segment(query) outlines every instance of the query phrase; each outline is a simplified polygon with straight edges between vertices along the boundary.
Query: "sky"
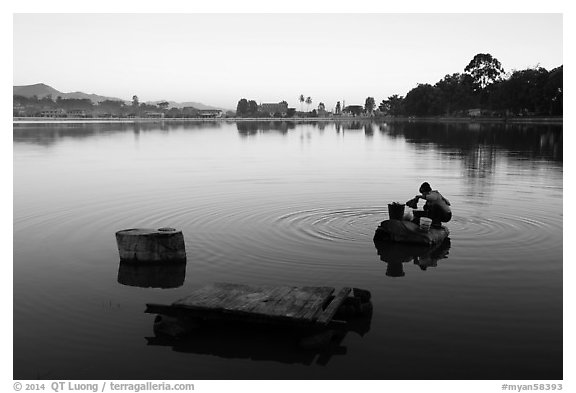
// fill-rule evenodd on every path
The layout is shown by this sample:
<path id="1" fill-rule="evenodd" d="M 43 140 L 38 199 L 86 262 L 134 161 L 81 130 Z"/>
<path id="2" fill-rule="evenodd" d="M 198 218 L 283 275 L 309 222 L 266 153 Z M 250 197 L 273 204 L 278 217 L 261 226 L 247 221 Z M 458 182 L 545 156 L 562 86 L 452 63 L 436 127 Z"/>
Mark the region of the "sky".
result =
<path id="1" fill-rule="evenodd" d="M 235 110 L 239 98 L 253 99 L 259 103 L 285 101 L 300 110 L 299 94 L 312 97 L 312 108 L 322 102 L 331 110 L 339 100 L 348 105 L 363 105 L 367 96 L 374 97 L 377 103 L 393 94 L 404 95 L 419 83 L 435 83 L 447 74 L 462 72 L 476 53 L 490 53 L 499 60 L 506 71 L 538 66 L 551 69 L 563 64 L 562 41 L 562 13 L 516 14 L 278 14 L 13 14 L 13 85 L 45 83 L 63 92 L 80 91 L 125 99 L 137 94 L 141 101 L 161 100 L 192 101 Z"/>

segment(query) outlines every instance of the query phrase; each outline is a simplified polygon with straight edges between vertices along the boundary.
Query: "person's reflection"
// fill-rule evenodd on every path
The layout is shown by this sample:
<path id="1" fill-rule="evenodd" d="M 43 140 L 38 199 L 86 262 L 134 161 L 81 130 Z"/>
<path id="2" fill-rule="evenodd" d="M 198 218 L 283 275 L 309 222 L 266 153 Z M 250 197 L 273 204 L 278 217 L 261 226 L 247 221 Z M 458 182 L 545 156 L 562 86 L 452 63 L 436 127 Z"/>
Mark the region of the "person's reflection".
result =
<path id="1" fill-rule="evenodd" d="M 446 238 L 442 243 L 432 248 L 429 253 L 414 258 L 414 264 L 418 265 L 422 270 L 426 270 L 429 267 L 437 267 L 438 260 L 448 258 L 449 251 L 450 247 L 450 239 Z"/>
<path id="2" fill-rule="evenodd" d="M 413 261 L 414 264 L 419 266 L 423 271 L 430 267 L 436 267 L 439 260 L 448 258 L 449 250 L 451 246 L 450 239 L 446 238 L 443 242 L 429 247 L 418 245 L 413 245 L 405 243 L 396 243 L 388 241 L 375 241 L 374 243 L 381 260 L 387 264 L 386 275 L 390 277 L 404 277 L 405 273 L 403 267 L 404 263 Z"/>

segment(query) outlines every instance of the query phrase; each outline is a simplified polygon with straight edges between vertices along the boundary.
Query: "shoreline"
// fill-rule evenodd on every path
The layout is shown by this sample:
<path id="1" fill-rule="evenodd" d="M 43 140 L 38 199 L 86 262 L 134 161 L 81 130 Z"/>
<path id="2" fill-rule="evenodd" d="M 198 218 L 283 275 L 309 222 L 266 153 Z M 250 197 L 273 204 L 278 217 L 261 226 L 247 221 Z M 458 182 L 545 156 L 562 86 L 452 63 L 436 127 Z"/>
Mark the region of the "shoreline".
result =
<path id="1" fill-rule="evenodd" d="M 13 118 L 13 124 L 67 124 L 92 123 L 96 124 L 113 123 L 149 123 L 172 122 L 242 122 L 249 121 L 302 122 L 340 122 L 361 121 L 384 122 L 427 122 L 450 123 L 498 123 L 521 124 L 563 124 L 563 117 L 534 117 L 512 118 L 502 118 L 480 117 L 472 118 L 450 117 L 423 117 L 419 118 L 409 117 L 331 117 L 321 118 L 317 117 L 303 118 L 188 118 L 115 118 L 109 119 L 87 118 L 52 118 L 30 117 L 17 117 Z"/>

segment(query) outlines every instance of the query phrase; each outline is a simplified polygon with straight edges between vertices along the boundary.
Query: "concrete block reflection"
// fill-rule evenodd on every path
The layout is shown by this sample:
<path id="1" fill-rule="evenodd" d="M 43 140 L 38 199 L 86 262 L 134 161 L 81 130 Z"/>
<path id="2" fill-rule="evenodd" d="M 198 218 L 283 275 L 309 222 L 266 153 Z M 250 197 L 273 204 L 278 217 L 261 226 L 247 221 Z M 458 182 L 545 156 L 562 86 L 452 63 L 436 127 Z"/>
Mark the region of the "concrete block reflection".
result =
<path id="1" fill-rule="evenodd" d="M 121 261 L 119 265 L 118 276 L 118 282 L 123 285 L 147 288 L 162 288 L 166 289 L 179 287 L 183 285 L 185 281 L 186 271 L 186 263 L 156 264 L 150 264 L 144 265 Z"/>

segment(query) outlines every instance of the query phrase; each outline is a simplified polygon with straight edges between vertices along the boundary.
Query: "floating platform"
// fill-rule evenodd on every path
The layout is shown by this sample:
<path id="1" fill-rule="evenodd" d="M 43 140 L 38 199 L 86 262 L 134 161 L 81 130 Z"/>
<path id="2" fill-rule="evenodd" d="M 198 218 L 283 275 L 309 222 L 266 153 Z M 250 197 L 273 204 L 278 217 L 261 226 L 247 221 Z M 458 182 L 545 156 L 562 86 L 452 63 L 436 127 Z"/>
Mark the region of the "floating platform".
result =
<path id="1" fill-rule="evenodd" d="M 416 224 L 410 221 L 392 219 L 392 220 L 383 221 L 377 229 L 373 239 L 375 242 L 382 241 L 388 241 L 429 246 L 441 243 L 448 237 L 450 233 L 447 227 L 443 226 L 440 228 L 430 228 L 428 232 L 420 230 L 419 225 Z"/>
<path id="2" fill-rule="evenodd" d="M 370 292 L 356 288 L 343 288 L 334 295 L 336 289 L 332 287 L 257 286 L 225 283 L 216 283 L 205 286 L 194 291 L 188 296 L 169 305 L 147 304 L 146 312 L 176 317 L 190 318 L 199 322 L 208 321 L 217 322 L 221 321 L 283 326 L 301 328 L 324 328 L 344 325 L 345 321 L 334 318 L 337 313 L 344 315 L 348 313 L 353 314 L 371 311 Z"/>
<path id="3" fill-rule="evenodd" d="M 218 283 L 205 286 L 194 291 L 188 296 L 169 305 L 147 304 L 146 313 L 158 314 L 154 321 L 154 337 L 147 338 L 150 345 L 169 345 L 176 349 L 185 347 L 184 351 L 218 354 L 226 357 L 227 351 L 216 345 L 206 348 L 198 344 L 199 337 L 209 337 L 218 342 L 217 336 L 231 337 L 233 341 L 230 345 L 237 346 L 236 339 L 242 342 L 255 335 L 259 341 L 266 336 L 280 336 L 284 342 L 296 342 L 300 350 L 323 350 L 338 344 L 349 331 L 363 335 L 369 330 L 372 312 L 371 296 L 370 292 L 356 288 L 343 288 L 337 292 L 334 287 L 255 286 L 224 283 Z M 258 356 L 253 348 L 244 348 L 241 352 Z"/>

